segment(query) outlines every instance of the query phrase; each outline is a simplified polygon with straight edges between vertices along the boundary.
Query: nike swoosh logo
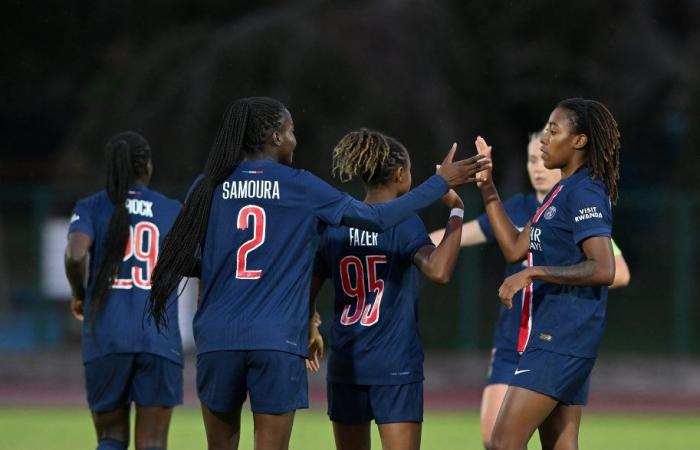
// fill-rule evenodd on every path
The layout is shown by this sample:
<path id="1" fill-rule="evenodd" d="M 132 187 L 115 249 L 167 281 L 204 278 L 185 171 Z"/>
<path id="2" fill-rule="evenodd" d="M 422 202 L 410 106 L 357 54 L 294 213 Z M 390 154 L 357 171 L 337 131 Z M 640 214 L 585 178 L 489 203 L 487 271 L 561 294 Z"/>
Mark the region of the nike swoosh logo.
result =
<path id="1" fill-rule="evenodd" d="M 517 370 L 513 373 L 516 375 L 531 371 L 531 369 L 518 370 L 516 369 Z"/>

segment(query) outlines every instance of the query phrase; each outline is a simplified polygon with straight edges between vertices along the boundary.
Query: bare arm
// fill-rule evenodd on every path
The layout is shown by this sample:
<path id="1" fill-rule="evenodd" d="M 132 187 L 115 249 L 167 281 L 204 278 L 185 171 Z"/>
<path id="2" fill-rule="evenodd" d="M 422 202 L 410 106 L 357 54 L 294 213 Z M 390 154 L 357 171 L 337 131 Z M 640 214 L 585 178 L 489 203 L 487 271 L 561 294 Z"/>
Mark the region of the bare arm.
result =
<path id="1" fill-rule="evenodd" d="M 446 231 L 441 241 L 437 246 L 431 245 L 425 245 L 417 251 L 414 257 L 414 262 L 419 269 L 433 282 L 441 284 L 446 284 L 450 279 L 453 272 L 459 255 L 462 227 L 462 217 L 456 216 L 450 216 L 446 227 Z M 447 195 L 443 197 L 443 201 L 451 208 L 464 209 L 464 203 L 454 190 L 450 190 Z"/>
<path id="2" fill-rule="evenodd" d="M 460 245 L 462 247 L 468 247 L 485 243 L 486 241 L 486 237 L 481 229 L 477 220 L 475 219 L 463 224 L 462 227 Z M 429 235 L 435 246 L 439 245 L 445 234 L 445 228 L 431 232 Z"/>
<path id="3" fill-rule="evenodd" d="M 482 171 L 477 178 L 477 185 L 481 192 L 487 215 L 495 237 L 506 260 L 510 263 L 514 263 L 526 259 L 529 242 L 530 223 L 529 222 L 521 232 L 515 227 L 506 213 L 492 178 L 492 170 L 490 166 L 487 170 Z M 490 157 L 491 147 L 488 146 L 483 138 L 478 137 L 475 143 L 479 153 Z"/>
<path id="4" fill-rule="evenodd" d="M 615 288 L 625 287 L 629 284 L 631 277 L 630 271 L 623 254 L 619 254 L 614 257 L 615 261 L 615 275 L 613 283 L 610 286 L 611 289 L 617 289 Z"/>
<path id="5" fill-rule="evenodd" d="M 615 263 L 609 237 L 592 237 L 585 240 L 581 244 L 586 260 L 571 266 L 537 266 L 529 267 L 507 278 L 499 289 L 499 296 L 504 304 L 510 308 L 513 295 L 529 284 L 534 280 L 539 280 L 550 283 L 577 286 L 607 286 L 612 283 L 615 275 Z"/>
<path id="6" fill-rule="evenodd" d="M 84 232 L 77 231 L 69 234 L 68 241 L 64 257 L 64 263 L 65 271 L 71 290 L 72 300 L 71 307 L 74 317 L 79 320 L 83 320 L 83 304 L 86 293 L 85 281 L 87 276 L 88 266 L 87 267 L 89 250 L 92 244 L 92 238 Z"/>

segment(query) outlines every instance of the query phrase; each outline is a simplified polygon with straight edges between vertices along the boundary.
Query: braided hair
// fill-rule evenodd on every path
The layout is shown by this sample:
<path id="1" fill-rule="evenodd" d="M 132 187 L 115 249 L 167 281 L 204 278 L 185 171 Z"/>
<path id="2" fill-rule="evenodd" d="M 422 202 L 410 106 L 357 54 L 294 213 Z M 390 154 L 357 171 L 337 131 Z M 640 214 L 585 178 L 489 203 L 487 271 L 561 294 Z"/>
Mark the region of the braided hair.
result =
<path id="1" fill-rule="evenodd" d="M 287 110 L 281 102 L 268 97 L 250 97 L 236 100 L 228 106 L 222 117 L 215 139 L 205 164 L 204 173 L 186 200 L 173 226 L 164 241 L 158 262 L 153 272 L 149 308 L 158 329 L 167 325 L 166 304 L 168 297 L 177 287 L 182 277 L 197 274 L 210 214 L 211 201 L 215 188 L 231 174 L 246 155 L 252 155 L 262 150 L 269 137 L 283 125 Z"/>
<path id="2" fill-rule="evenodd" d="M 617 202 L 618 194 L 617 183 L 620 177 L 620 162 L 619 151 L 621 146 L 620 141 L 620 134 L 617 123 L 610 111 L 601 103 L 594 100 L 589 100 L 581 98 L 572 98 L 561 101 L 557 107 L 564 109 L 569 113 L 568 118 L 575 133 L 585 134 L 588 138 L 586 146 L 586 166 L 590 168 L 593 178 L 602 180 L 608 189 L 613 204 Z"/>
<path id="3" fill-rule="evenodd" d="M 391 180 L 397 168 L 407 166 L 409 159 L 409 154 L 405 147 L 397 140 L 380 132 L 361 128 L 345 135 L 334 148 L 333 155 L 332 170 L 334 175 L 343 182 L 349 181 L 354 177 L 360 175 L 366 186 L 375 186 L 385 184 Z"/>
<path id="4" fill-rule="evenodd" d="M 110 290 L 119 270 L 130 233 L 130 219 L 126 206 L 126 202 L 129 188 L 137 180 L 148 176 L 151 157 L 151 150 L 147 141 L 140 134 L 130 131 L 115 134 L 105 146 L 106 158 L 106 193 L 113 206 L 113 210 L 104 241 L 104 255 L 98 269 L 91 301 L 89 315 L 89 324 L 93 330 L 98 317 L 104 309 L 109 297 Z"/>

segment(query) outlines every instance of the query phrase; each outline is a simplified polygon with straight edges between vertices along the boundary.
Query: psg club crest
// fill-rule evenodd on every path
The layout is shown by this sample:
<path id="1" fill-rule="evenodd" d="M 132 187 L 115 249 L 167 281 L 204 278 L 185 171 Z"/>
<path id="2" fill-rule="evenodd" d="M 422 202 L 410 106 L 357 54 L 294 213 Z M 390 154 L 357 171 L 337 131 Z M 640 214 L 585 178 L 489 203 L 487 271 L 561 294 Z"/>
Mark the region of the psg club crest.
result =
<path id="1" fill-rule="evenodd" d="M 543 216 L 545 220 L 549 220 L 553 218 L 555 215 L 557 211 L 556 207 L 554 206 L 550 206 L 545 212 Z"/>

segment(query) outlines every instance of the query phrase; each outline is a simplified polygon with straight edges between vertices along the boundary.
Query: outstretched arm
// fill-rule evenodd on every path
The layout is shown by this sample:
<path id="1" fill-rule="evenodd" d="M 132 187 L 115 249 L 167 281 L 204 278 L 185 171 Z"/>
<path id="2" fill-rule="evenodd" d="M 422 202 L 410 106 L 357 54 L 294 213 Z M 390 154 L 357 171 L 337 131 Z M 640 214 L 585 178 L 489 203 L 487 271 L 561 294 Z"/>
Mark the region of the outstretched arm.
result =
<path id="1" fill-rule="evenodd" d="M 456 151 L 456 144 L 454 144 L 435 175 L 431 177 L 416 188 L 396 199 L 386 203 L 378 204 L 368 204 L 355 200 L 350 201 L 343 212 L 341 223 L 344 225 L 372 231 L 382 232 L 403 221 L 411 215 L 430 205 L 446 194 L 449 188 L 456 187 L 475 180 L 476 173 L 490 167 L 490 160 L 487 155 L 476 155 L 468 159 L 454 162 L 452 160 Z"/>
<path id="2" fill-rule="evenodd" d="M 571 266 L 537 266 L 529 267 L 516 274 L 508 276 L 499 289 L 499 296 L 503 304 L 510 308 L 512 304 L 512 296 L 535 280 L 556 284 L 578 286 L 608 286 L 613 282 L 615 275 L 615 265 L 610 238 L 603 236 L 596 236 L 584 240 L 581 244 L 586 260 Z"/>
<path id="3" fill-rule="evenodd" d="M 529 242 L 530 223 L 526 225 L 522 232 L 515 227 L 506 213 L 492 178 L 492 169 L 489 168 L 478 175 L 477 184 L 480 190 L 490 224 L 494 235 L 505 258 L 509 263 L 513 263 L 526 259 Z M 478 137 L 475 142 L 477 149 L 479 153 L 490 157 L 491 149 L 483 138 Z"/>
<path id="4" fill-rule="evenodd" d="M 460 244 L 461 247 L 469 247 L 485 243 L 487 240 L 477 220 L 475 219 L 462 224 Z M 445 228 L 433 231 L 429 235 L 432 241 L 436 246 L 439 245 L 445 235 Z"/>
<path id="5" fill-rule="evenodd" d="M 414 262 L 419 269 L 433 282 L 441 284 L 446 284 L 450 279 L 455 267 L 459 254 L 462 229 L 462 217 L 458 214 L 449 216 L 444 235 L 437 247 L 433 245 L 425 245 L 417 251 L 414 257 Z M 452 189 L 443 200 L 450 208 L 460 210 L 463 215 L 464 205 L 460 197 Z"/>
<path id="6" fill-rule="evenodd" d="M 84 315 L 83 306 L 86 293 L 85 281 L 87 276 L 88 266 L 87 267 L 89 250 L 92 244 L 92 238 L 84 232 L 76 231 L 69 234 L 64 257 L 64 264 L 66 276 L 70 285 L 72 298 L 71 305 L 72 314 L 78 320 L 84 320 Z"/>

